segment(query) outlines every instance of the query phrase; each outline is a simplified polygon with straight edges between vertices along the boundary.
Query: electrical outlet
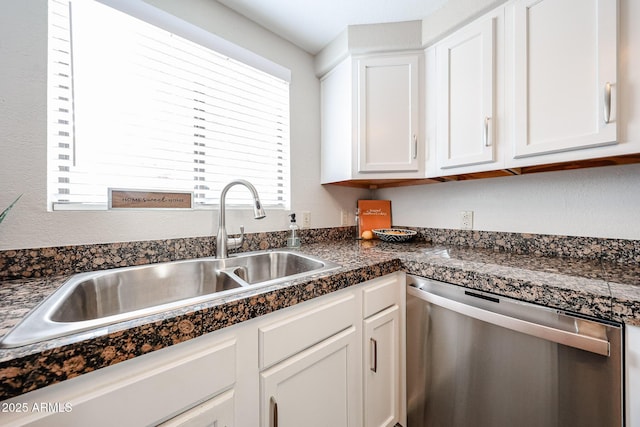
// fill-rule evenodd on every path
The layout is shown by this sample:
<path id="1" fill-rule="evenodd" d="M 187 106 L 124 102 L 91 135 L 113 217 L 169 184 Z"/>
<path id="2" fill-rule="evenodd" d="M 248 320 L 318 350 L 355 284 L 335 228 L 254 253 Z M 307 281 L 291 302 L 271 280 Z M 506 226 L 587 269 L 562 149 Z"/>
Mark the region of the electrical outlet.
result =
<path id="1" fill-rule="evenodd" d="M 460 228 L 464 230 L 469 230 L 473 229 L 473 211 L 461 211 L 460 214 Z"/>
<path id="2" fill-rule="evenodd" d="M 341 212 L 341 226 L 348 226 L 349 224 L 349 212 L 346 210 L 342 209 Z"/>
<path id="3" fill-rule="evenodd" d="M 308 211 L 305 211 L 301 212 L 301 227 L 304 228 L 310 228 L 311 226 L 311 213 Z"/>

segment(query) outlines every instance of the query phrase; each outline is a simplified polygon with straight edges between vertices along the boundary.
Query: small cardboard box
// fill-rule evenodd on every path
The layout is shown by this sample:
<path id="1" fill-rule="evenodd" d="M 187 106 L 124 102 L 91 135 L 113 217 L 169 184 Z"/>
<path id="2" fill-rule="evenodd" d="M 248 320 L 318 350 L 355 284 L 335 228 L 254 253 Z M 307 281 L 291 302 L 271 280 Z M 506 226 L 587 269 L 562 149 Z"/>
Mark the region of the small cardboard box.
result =
<path id="1" fill-rule="evenodd" d="M 360 225 L 360 234 L 368 230 L 390 228 L 392 223 L 391 212 L 391 200 L 358 200 L 359 217 Z"/>

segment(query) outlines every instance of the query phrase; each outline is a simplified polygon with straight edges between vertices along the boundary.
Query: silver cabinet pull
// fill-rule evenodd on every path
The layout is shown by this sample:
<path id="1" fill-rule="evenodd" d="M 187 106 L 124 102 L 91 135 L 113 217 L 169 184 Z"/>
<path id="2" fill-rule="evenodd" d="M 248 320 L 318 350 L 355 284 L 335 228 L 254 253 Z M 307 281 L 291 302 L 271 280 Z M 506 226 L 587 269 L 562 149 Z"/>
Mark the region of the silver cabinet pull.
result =
<path id="1" fill-rule="evenodd" d="M 418 145 L 417 138 L 417 137 L 414 133 L 413 136 L 413 143 L 412 158 L 415 159 L 417 158 Z"/>
<path id="2" fill-rule="evenodd" d="M 491 117 L 485 117 L 484 122 L 484 129 L 483 138 L 484 146 L 486 147 L 490 147 L 491 145 L 489 129 L 490 131 L 490 125 Z"/>
<path id="3" fill-rule="evenodd" d="M 377 342 L 374 338 L 370 338 L 371 350 L 371 357 L 370 370 L 375 373 L 377 372 Z"/>
<path id="4" fill-rule="evenodd" d="M 270 403 L 272 416 L 272 427 L 278 427 L 278 405 L 276 401 L 275 397 L 272 396 L 270 399 Z"/>
<path id="5" fill-rule="evenodd" d="M 610 82 L 606 82 L 604 92 L 604 120 L 605 124 L 606 124 L 610 123 L 611 103 L 611 84 Z"/>

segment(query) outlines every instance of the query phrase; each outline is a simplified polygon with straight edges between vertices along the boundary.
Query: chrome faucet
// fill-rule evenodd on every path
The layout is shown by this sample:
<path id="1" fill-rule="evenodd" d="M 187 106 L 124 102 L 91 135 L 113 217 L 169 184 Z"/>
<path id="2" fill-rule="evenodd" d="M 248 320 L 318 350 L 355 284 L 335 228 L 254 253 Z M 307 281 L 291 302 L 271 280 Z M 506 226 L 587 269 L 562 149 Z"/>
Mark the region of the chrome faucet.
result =
<path id="1" fill-rule="evenodd" d="M 249 189 L 254 199 L 253 207 L 255 219 L 263 219 L 266 215 L 261 205 L 257 191 L 251 183 L 242 179 L 238 179 L 231 182 L 224 187 L 221 193 L 219 209 L 219 222 L 218 231 L 216 239 L 216 258 L 228 258 L 228 250 L 237 248 L 241 246 L 244 240 L 244 226 L 240 226 L 241 237 L 232 238 L 228 238 L 225 226 L 225 198 L 228 191 L 231 187 L 237 184 L 243 185 Z"/>

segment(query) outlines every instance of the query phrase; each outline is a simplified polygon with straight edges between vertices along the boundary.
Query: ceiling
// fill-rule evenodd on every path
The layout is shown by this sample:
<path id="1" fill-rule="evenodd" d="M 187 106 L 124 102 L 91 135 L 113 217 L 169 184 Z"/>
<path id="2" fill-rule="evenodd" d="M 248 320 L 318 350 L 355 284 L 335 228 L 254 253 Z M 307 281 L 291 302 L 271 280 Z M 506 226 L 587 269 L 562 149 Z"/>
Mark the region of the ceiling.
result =
<path id="1" fill-rule="evenodd" d="M 316 54 L 343 31 L 349 25 L 396 22 L 421 20 L 444 4 L 448 0 L 217 0 L 221 3 L 286 39 L 312 54 Z"/>

